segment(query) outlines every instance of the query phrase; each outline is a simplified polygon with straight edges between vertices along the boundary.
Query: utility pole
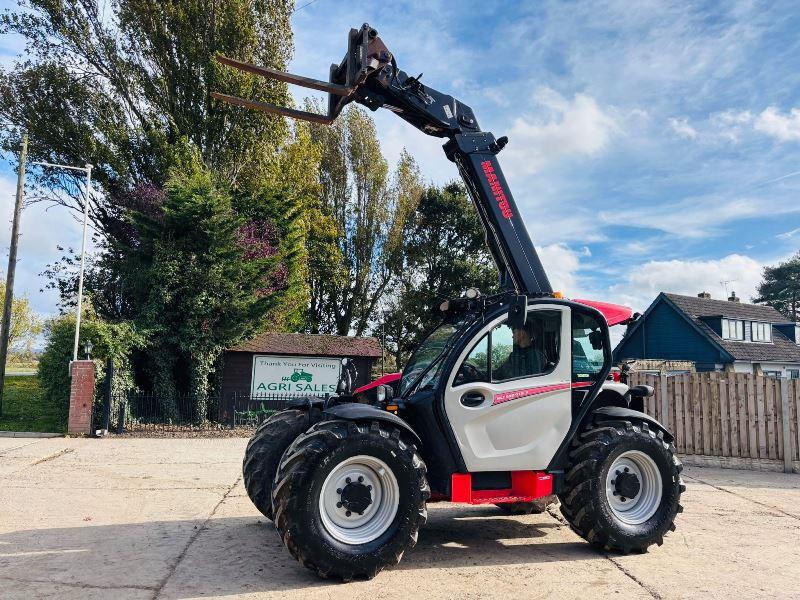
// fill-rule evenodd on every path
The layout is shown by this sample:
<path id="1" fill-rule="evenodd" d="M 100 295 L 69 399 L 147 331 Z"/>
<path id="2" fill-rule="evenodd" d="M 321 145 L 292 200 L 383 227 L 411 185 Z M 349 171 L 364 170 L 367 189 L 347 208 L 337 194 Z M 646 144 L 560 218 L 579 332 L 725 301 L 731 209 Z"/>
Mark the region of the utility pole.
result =
<path id="1" fill-rule="evenodd" d="M 3 408 L 3 397 L 5 374 L 9 340 L 13 298 L 13 294 L 19 234 L 19 226 L 24 196 L 24 189 L 25 169 L 27 157 L 28 136 L 26 132 L 22 138 L 22 145 L 19 159 L 18 178 L 10 244 L 8 266 L 7 270 L 5 296 L 2 323 L 0 327 L 0 416 L 2 416 Z"/>

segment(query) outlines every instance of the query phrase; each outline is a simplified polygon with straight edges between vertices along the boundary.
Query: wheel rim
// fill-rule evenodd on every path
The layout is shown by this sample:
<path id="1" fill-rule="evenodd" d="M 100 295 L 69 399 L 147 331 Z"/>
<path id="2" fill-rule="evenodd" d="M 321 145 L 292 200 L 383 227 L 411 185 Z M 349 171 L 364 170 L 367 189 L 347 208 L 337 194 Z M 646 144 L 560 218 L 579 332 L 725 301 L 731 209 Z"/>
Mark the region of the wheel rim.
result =
<path id="1" fill-rule="evenodd" d="M 322 523 L 328 533 L 340 542 L 353 545 L 368 543 L 380 537 L 391 525 L 397 513 L 399 502 L 399 485 L 391 469 L 381 460 L 373 456 L 359 455 L 344 460 L 331 471 L 323 483 L 319 500 L 319 507 Z"/>
<path id="2" fill-rule="evenodd" d="M 609 469 L 606 478 L 606 497 L 614 516 L 625 524 L 636 525 L 646 522 L 657 512 L 662 500 L 663 488 L 661 474 L 654 460 L 642 451 L 632 450 L 623 453 L 616 458 Z"/>

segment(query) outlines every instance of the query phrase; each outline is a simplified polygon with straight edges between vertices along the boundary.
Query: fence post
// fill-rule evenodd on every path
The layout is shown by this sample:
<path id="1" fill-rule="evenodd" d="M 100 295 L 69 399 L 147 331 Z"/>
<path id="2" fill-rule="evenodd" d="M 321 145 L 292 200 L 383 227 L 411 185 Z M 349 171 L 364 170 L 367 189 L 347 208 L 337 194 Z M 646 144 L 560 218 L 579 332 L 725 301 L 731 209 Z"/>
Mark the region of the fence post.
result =
<path id="1" fill-rule="evenodd" d="M 780 380 L 780 390 L 782 418 L 782 435 L 784 455 L 784 472 L 789 473 L 793 473 L 793 459 L 794 453 L 790 425 L 791 420 L 788 389 L 789 387 L 789 378 L 782 377 Z"/>
<path id="2" fill-rule="evenodd" d="M 668 383 L 666 370 L 660 374 L 660 384 L 661 406 L 661 416 L 662 424 L 671 431 L 673 430 L 670 425 L 669 413 L 668 390 Z"/>
<path id="3" fill-rule="evenodd" d="M 124 432 L 125 414 L 128 397 L 128 394 L 125 394 L 123 398 L 121 399 L 119 408 L 118 417 L 117 430 L 117 434 L 121 434 Z"/>
<path id="4" fill-rule="evenodd" d="M 102 421 L 101 428 L 103 435 L 107 434 L 110 426 L 110 416 L 112 400 L 113 380 L 113 374 L 114 368 L 112 359 L 108 357 L 105 372 L 105 394 Z"/>

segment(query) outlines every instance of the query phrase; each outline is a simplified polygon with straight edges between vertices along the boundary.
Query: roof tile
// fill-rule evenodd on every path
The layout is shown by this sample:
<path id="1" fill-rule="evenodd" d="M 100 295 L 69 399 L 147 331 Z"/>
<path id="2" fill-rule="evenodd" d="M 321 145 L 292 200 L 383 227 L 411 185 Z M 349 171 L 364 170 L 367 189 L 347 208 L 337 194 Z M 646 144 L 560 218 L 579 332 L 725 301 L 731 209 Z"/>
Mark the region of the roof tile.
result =
<path id="1" fill-rule="evenodd" d="M 357 337 L 333 335 L 322 335 L 265 332 L 250 340 L 242 343 L 229 349 L 229 351 L 268 354 L 308 356 L 355 357 L 364 357 L 375 358 L 380 357 L 382 353 L 379 341 L 373 337 Z"/>

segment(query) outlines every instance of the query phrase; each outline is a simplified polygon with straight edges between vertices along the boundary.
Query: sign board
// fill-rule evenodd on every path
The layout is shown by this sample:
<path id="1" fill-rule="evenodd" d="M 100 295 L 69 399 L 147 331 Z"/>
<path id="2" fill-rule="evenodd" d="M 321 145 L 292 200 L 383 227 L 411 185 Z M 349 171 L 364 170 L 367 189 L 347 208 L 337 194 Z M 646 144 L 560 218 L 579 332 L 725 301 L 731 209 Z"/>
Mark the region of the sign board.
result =
<path id="1" fill-rule="evenodd" d="M 255 355 L 253 362 L 251 395 L 279 394 L 286 395 L 318 395 L 335 394 L 340 377 L 341 363 L 339 359 L 329 358 L 265 355 Z"/>

